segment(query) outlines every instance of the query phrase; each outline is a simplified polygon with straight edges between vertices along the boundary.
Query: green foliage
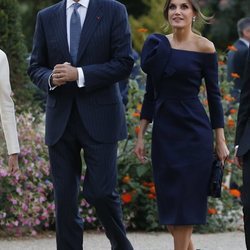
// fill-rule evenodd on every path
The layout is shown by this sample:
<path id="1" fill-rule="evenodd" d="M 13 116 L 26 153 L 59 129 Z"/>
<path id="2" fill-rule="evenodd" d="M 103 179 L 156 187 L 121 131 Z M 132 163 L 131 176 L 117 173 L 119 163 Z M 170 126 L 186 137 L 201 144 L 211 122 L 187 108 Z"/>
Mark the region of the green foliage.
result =
<path id="1" fill-rule="evenodd" d="M 210 11 L 215 17 L 213 24 L 207 27 L 205 35 L 214 42 L 217 48 L 225 48 L 228 44 L 232 44 L 238 37 L 237 30 L 237 21 L 244 17 L 250 16 L 250 0 L 235 0 L 225 1 L 211 0 L 207 0 L 207 6 L 210 10 Z"/>
<path id="2" fill-rule="evenodd" d="M 144 14 L 148 12 L 149 8 L 149 2 L 146 0 L 139 0 L 135 1 L 131 0 L 117 0 L 120 2 L 124 4 L 127 8 L 128 14 L 134 16 L 136 18 L 137 18 Z"/>
<path id="3" fill-rule="evenodd" d="M 208 198 L 208 215 L 207 225 L 196 226 L 194 230 L 201 233 L 212 232 L 223 232 L 240 228 L 243 225 L 241 220 L 242 216 L 241 202 L 240 197 L 241 195 L 239 190 L 242 185 L 242 171 L 237 168 L 234 163 L 234 145 L 236 124 L 237 116 L 238 104 L 232 96 L 231 97 L 230 91 L 233 87 L 233 82 L 227 82 L 227 68 L 226 64 L 227 60 L 226 51 L 219 54 L 219 80 L 222 97 L 222 102 L 224 113 L 225 129 L 224 127 L 226 141 L 230 152 L 230 156 L 227 160 L 224 170 L 223 186 L 222 191 L 222 196 L 220 199 L 216 198 Z M 207 111 L 208 111 L 205 89 L 202 86 L 200 97 Z"/>
<path id="4" fill-rule="evenodd" d="M 54 209 L 51 181 L 49 175 L 49 169 L 47 149 L 43 141 L 44 119 L 36 120 L 30 113 L 18 115 L 18 126 L 21 149 L 20 159 L 21 175 L 11 175 L 6 170 L 6 152 L 4 143 L 0 146 L 0 229 L 10 233 L 22 233 L 21 229 L 26 228 L 26 232 L 34 233 L 36 231 L 54 227 Z M 138 131 L 139 118 L 144 91 L 139 90 L 137 80 L 130 80 L 129 99 L 127 110 L 127 119 L 129 136 L 126 141 L 120 141 L 118 155 L 118 191 L 120 192 L 123 205 L 124 218 L 126 225 L 129 230 L 142 230 L 153 231 L 165 229 L 158 222 L 155 188 L 153 180 L 152 167 L 150 159 L 151 143 L 151 125 L 145 135 L 145 144 L 148 160 L 144 166 L 138 161 L 133 152 Z M 235 132 L 236 113 L 238 105 L 230 95 L 230 90 L 232 83 L 227 82 L 225 77 L 226 69 L 225 61 L 226 59 L 224 55 L 220 55 L 220 85 L 223 105 L 225 113 L 225 132 L 228 146 L 231 152 L 231 155 L 227 162 L 224 175 L 222 195 L 222 199 L 209 198 L 208 205 L 208 215 L 207 225 L 195 227 L 195 231 L 204 233 L 207 232 L 219 232 L 229 230 L 235 230 L 239 227 L 241 220 L 240 192 L 237 187 L 231 187 L 232 182 L 240 187 L 242 184 L 242 178 L 241 171 L 236 168 L 233 163 L 233 148 Z M 80 199 L 80 212 L 84 219 L 86 228 L 97 228 L 99 225 L 96 220 L 96 216 L 93 208 L 82 199 Z M 203 84 L 202 86 L 200 96 L 201 101 L 207 110 L 206 91 Z M 146 78 L 142 73 L 141 78 Z"/>
<path id="5" fill-rule="evenodd" d="M 23 30 L 28 48 L 29 51 L 31 51 L 32 45 L 32 39 L 34 31 L 37 12 L 42 9 L 58 2 L 60 1 L 55 0 L 40 0 L 36 1 L 30 0 L 22 0 L 21 2 L 20 0 L 21 10 L 22 22 Z M 125 4 L 127 8 L 128 14 L 134 17 L 134 18 L 138 18 L 143 15 L 147 14 L 150 8 L 150 2 L 146 0 L 139 0 L 135 1 L 129 0 L 118 0 L 122 3 Z"/>
<path id="6" fill-rule="evenodd" d="M 163 12 L 164 0 L 148 0 L 148 4 L 150 7 L 149 11 L 143 15 L 138 18 L 133 16 L 130 16 L 130 21 L 132 33 L 133 41 L 134 48 L 138 51 L 141 51 L 142 46 L 145 40 L 145 36 L 148 34 L 155 33 L 163 33 L 164 31 L 165 22 L 163 16 Z"/>
<path id="7" fill-rule="evenodd" d="M 31 113 L 22 112 L 24 113 L 17 116 L 18 131 L 21 147 L 21 151 L 19 158 L 20 171 L 16 173 L 10 173 L 7 167 L 6 146 L 4 140 L 0 140 L 1 144 L 0 151 L 0 235 L 15 235 L 19 236 L 25 234 L 30 234 L 34 235 L 39 231 L 47 229 L 52 229 L 55 227 L 54 212 L 55 209 L 53 195 L 53 187 L 50 175 L 50 169 L 48 157 L 47 147 L 44 143 L 44 123 L 43 119 L 35 120 Z M 85 220 L 85 227 L 90 228 L 97 227 L 96 218 L 94 211 L 85 200 L 81 199 L 80 204 L 80 213 Z"/>
<path id="8" fill-rule="evenodd" d="M 119 146 L 119 152 L 118 161 L 119 175 L 118 179 L 119 183 L 118 187 L 123 203 L 124 218 L 126 226 L 130 229 L 143 230 L 155 230 L 160 229 L 157 220 L 157 212 L 155 198 L 155 190 L 152 175 L 152 168 L 150 160 L 143 166 L 134 156 L 133 151 L 138 130 L 138 124 L 143 94 L 143 91 L 139 89 L 136 81 L 132 80 L 130 81 L 129 96 L 129 103 L 127 109 L 128 137 L 126 141 L 122 141 Z M 150 142 L 151 139 L 151 135 L 150 131 L 145 135 L 146 141 Z M 150 159 L 150 143 L 146 145 L 146 150 Z"/>
<path id="9" fill-rule="evenodd" d="M 206 25 L 203 34 L 214 42 L 217 48 L 223 48 L 230 43 L 231 43 L 238 38 L 236 24 L 240 18 L 250 15 L 250 4 L 249 0 L 232 0 L 228 1 L 208 0 L 200 1 L 203 12 L 207 15 L 214 15 L 215 19 L 211 25 Z M 133 37 L 134 46 L 137 51 L 140 51 L 143 43 L 145 34 L 137 31 L 141 28 L 146 28 L 149 34 L 155 32 L 163 33 L 165 23 L 162 12 L 165 0 L 139 0 L 135 1 L 129 0 L 118 0 L 126 5 L 130 18 L 130 20 Z M 25 35 L 26 43 L 30 52 L 32 45 L 32 39 L 34 31 L 36 15 L 39 10 L 53 4 L 57 3 L 57 0 L 40 0 L 36 1 L 30 0 L 20 0 L 23 30 Z"/>
<path id="10" fill-rule="evenodd" d="M 250 4 L 249 0 L 233 0 L 227 1 L 209 0 L 201 1 L 202 12 L 208 16 L 214 16 L 213 22 L 209 25 L 205 25 L 205 28 L 201 27 L 203 35 L 207 37 L 214 42 L 216 48 L 220 49 L 224 48 L 229 44 L 233 43 L 238 37 L 236 24 L 239 19 L 250 15 Z M 134 46 L 136 50 L 140 51 L 144 41 L 145 36 L 147 34 L 156 33 L 154 32 L 166 33 L 166 30 L 164 29 L 165 23 L 163 16 L 163 7 L 166 0 L 148 0 L 148 5 L 151 8 L 142 15 L 138 17 L 131 15 L 130 20 L 132 30 Z M 147 30 L 146 34 L 144 30 L 144 32 L 140 32 L 140 28 L 143 28 Z"/>
<path id="11" fill-rule="evenodd" d="M 130 22 L 132 31 L 134 48 L 138 51 L 141 51 L 144 42 L 147 35 L 153 33 L 163 33 L 167 34 L 171 32 L 167 27 L 167 23 L 164 17 L 163 13 L 163 9 L 165 2 L 165 0 L 148 0 L 148 4 L 150 7 L 149 11 L 143 15 L 138 18 L 134 16 L 130 15 Z M 196 22 L 195 25 L 195 30 L 200 31 L 203 29 L 203 24 L 199 23 L 201 22 Z"/>
<path id="12" fill-rule="evenodd" d="M 28 51 L 31 51 L 32 47 L 32 43 L 35 26 L 37 12 L 42 9 L 58 2 L 60 1 L 56 0 L 35 0 L 37 1 L 31 0 L 24 0 L 20 1 L 22 21 L 23 31 L 25 36 L 26 42 L 28 49 Z"/>
<path id="13" fill-rule="evenodd" d="M 26 61 L 27 53 L 23 35 L 21 29 L 20 17 L 19 13 L 20 13 L 18 2 L 15 0 L 0 0 L 0 45 L 2 50 L 4 50 L 7 55 L 9 62 L 10 66 L 11 84 L 14 92 L 17 97 L 18 95 L 17 101 L 20 106 L 26 102 L 31 97 L 30 92 L 27 88 L 28 79 L 26 73 L 27 65 Z"/>
<path id="14" fill-rule="evenodd" d="M 135 131 L 138 131 L 139 118 L 141 105 L 143 96 L 141 92 L 134 81 L 130 81 L 130 91 L 128 108 L 127 113 L 127 119 L 129 130 L 129 136 L 126 142 L 122 142 L 120 146 L 118 166 L 119 166 L 119 190 L 122 194 L 122 198 L 124 211 L 124 216 L 127 226 L 132 229 L 155 230 L 161 230 L 162 228 L 158 223 L 157 211 L 155 198 L 153 177 L 152 176 L 152 168 L 150 160 L 144 166 L 139 162 L 133 154 L 136 139 L 136 135 Z M 230 94 L 233 83 L 226 81 L 226 57 L 224 52 L 219 57 L 219 80 L 222 97 L 223 108 L 225 112 L 224 116 L 225 124 L 225 134 L 228 146 L 231 153 L 225 167 L 222 194 L 222 198 L 208 198 L 208 204 L 207 225 L 195 226 L 195 231 L 204 233 L 207 232 L 220 232 L 230 230 L 235 230 L 240 227 L 242 215 L 240 200 L 240 192 L 238 189 L 242 184 L 242 173 L 233 163 L 235 128 L 238 105 Z M 151 133 L 152 127 L 150 126 L 145 136 L 144 140 L 148 158 L 150 159 Z M 208 105 L 205 85 L 202 84 L 199 97 L 208 113 Z"/>
<path id="15" fill-rule="evenodd" d="M 38 230 L 54 225 L 51 183 L 48 173 L 49 168 L 47 150 L 41 139 L 41 130 L 34 129 L 34 124 L 43 124 L 42 120 L 36 121 L 29 113 L 17 118 L 21 144 L 20 164 L 22 169 L 22 175 L 18 177 L 10 175 L 6 172 L 6 152 L 4 143 L 0 148 L 0 198 L 0 212 L 1 228 L 11 230 L 24 226 L 28 226 L 30 230 Z M 119 184 L 118 188 L 123 202 L 124 218 L 128 229 L 147 230 L 162 230 L 158 223 L 155 192 L 150 158 L 151 138 L 151 126 L 147 132 L 145 138 L 148 162 L 142 166 L 133 153 L 139 121 L 140 110 L 144 92 L 138 88 L 137 80 L 130 80 L 129 103 L 127 109 L 127 118 L 129 135 L 128 139 L 119 144 L 118 166 L 119 170 L 118 180 Z M 225 131 L 227 143 L 231 152 L 231 157 L 228 161 L 225 170 L 223 191 L 221 199 L 209 199 L 208 206 L 208 225 L 196 227 L 195 231 L 204 232 L 213 232 L 237 229 L 239 221 L 241 217 L 240 194 L 237 189 L 230 189 L 230 184 L 235 183 L 241 187 L 242 181 L 241 171 L 234 166 L 232 157 L 233 153 L 236 117 L 238 106 L 230 95 L 232 84 L 226 81 L 226 57 L 222 53 L 219 57 L 220 63 L 220 84 L 226 124 Z M 26 80 L 25 75 L 26 67 L 25 63 L 26 49 L 23 43 L 23 37 L 20 31 L 20 19 L 18 15 L 19 11 L 17 0 L 0 0 L 0 45 L 6 52 L 10 60 L 14 90 L 25 89 Z M 137 1 L 121 0 L 131 9 L 130 21 L 133 35 L 134 48 L 140 51 L 147 34 L 155 32 L 164 33 L 165 23 L 162 12 L 165 0 L 145 0 Z M 234 0 L 228 1 L 231 5 L 229 13 L 221 8 L 217 1 L 208 0 L 206 7 L 210 7 L 206 11 L 212 15 L 215 11 L 216 25 L 206 26 L 204 31 L 215 42 L 217 47 L 224 48 L 236 35 L 236 21 L 240 15 L 249 15 L 249 0 L 238 1 Z M 21 11 L 23 18 L 23 26 L 30 51 L 37 11 L 59 1 L 53 0 L 42 1 L 22 0 Z M 96 219 L 93 209 L 82 199 L 80 210 L 85 219 L 87 227 L 97 227 Z M 206 92 L 203 85 L 201 89 L 200 99 L 207 110 Z M 27 103 L 26 99 L 18 95 L 18 109 L 23 110 L 23 103 Z M 47 198 L 38 204 L 37 200 L 39 196 Z M 23 214 L 22 206 L 27 210 L 27 214 Z M 0 142 L 4 141 L 0 132 Z M 134 9 L 139 4 L 138 11 Z M 21 181 L 15 183 L 16 178 Z M 22 205 L 29 203 L 29 207 Z M 12 207 L 9 214 L 8 207 Z M 39 221 L 32 220 L 39 217 Z M 145 79 L 145 75 L 139 76 Z M 12 202 L 17 203 L 14 207 Z M 145 11 L 144 15 L 140 14 Z"/>

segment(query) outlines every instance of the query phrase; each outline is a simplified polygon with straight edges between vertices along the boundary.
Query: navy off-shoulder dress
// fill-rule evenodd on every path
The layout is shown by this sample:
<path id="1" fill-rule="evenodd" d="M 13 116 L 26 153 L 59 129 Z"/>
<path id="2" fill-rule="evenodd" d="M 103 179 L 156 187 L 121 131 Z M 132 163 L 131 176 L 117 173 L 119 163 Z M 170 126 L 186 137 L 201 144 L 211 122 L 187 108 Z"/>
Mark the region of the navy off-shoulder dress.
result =
<path id="1" fill-rule="evenodd" d="M 217 57 L 216 53 L 205 53 L 192 51 L 172 49 L 167 37 L 161 34 L 151 34 L 145 42 L 142 52 L 142 68 L 147 75 L 146 91 L 142 108 L 141 119 L 153 120 L 152 145 L 152 159 L 154 178 L 156 189 L 160 224 L 173 225 L 184 225 L 205 224 L 207 212 L 207 196 L 214 149 L 213 144 L 213 129 L 224 127 L 223 109 L 221 103 L 221 97 L 218 85 L 218 72 Z M 205 80 L 209 107 L 210 119 L 208 117 L 198 97 L 198 96 L 203 77 Z"/>

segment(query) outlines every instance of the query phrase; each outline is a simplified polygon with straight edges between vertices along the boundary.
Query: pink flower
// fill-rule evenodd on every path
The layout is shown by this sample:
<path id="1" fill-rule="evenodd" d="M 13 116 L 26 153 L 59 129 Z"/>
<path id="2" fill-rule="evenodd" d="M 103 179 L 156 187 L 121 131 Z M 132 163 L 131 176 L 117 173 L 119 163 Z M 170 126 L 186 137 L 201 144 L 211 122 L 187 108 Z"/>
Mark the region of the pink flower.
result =
<path id="1" fill-rule="evenodd" d="M 12 223 L 16 228 L 19 224 L 19 222 L 17 221 L 13 221 Z"/>
<path id="2" fill-rule="evenodd" d="M 16 190 L 17 193 L 21 196 L 23 193 L 20 187 L 17 187 Z"/>
<path id="3" fill-rule="evenodd" d="M 0 177 L 5 177 L 9 174 L 8 173 L 7 169 L 3 168 L 0 168 Z"/>
<path id="4" fill-rule="evenodd" d="M 41 221 L 38 219 L 36 219 L 35 222 L 36 225 L 40 225 Z"/>
<path id="5" fill-rule="evenodd" d="M 32 236 L 36 236 L 37 234 L 38 233 L 34 230 L 32 230 L 31 233 Z"/>
<path id="6" fill-rule="evenodd" d="M 23 203 L 22 206 L 23 211 L 26 211 L 24 212 L 28 211 L 28 207 L 27 204 Z"/>
<path id="7" fill-rule="evenodd" d="M 43 221 L 47 219 L 47 218 L 48 217 L 43 215 L 39 217 L 41 221 Z"/>
<path id="8" fill-rule="evenodd" d="M 4 212 L 5 213 L 0 213 L 0 219 L 2 219 L 6 218 L 6 213 Z"/>
<path id="9" fill-rule="evenodd" d="M 88 216 L 87 215 L 86 220 L 89 224 L 90 223 L 92 222 L 92 218 Z"/>
<path id="10" fill-rule="evenodd" d="M 46 199 L 44 196 L 43 196 L 39 198 L 39 202 L 42 203 L 47 200 Z"/>
<path id="11" fill-rule="evenodd" d="M 11 200 L 10 200 L 13 205 L 16 205 L 18 203 L 17 200 L 12 198 Z"/>

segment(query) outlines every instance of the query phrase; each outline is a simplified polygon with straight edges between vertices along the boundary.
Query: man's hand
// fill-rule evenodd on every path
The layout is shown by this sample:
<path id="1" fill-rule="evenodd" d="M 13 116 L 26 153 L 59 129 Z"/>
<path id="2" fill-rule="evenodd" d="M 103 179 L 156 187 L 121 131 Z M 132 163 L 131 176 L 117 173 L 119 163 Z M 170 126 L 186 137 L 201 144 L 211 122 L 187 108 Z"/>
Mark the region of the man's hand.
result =
<path id="1" fill-rule="evenodd" d="M 234 161 L 238 168 L 242 169 L 243 164 L 243 160 L 242 157 L 237 156 L 238 146 L 235 147 L 234 157 Z"/>
<path id="2" fill-rule="evenodd" d="M 18 154 L 11 154 L 10 156 L 9 154 L 8 160 L 8 164 L 10 173 L 15 173 L 19 171 L 18 156 Z"/>
<path id="3" fill-rule="evenodd" d="M 63 64 L 57 64 L 54 68 L 53 72 L 52 73 L 52 82 L 54 86 L 60 86 L 66 84 L 66 82 L 74 81 L 78 80 L 78 73 L 77 68 L 70 65 L 70 64 L 66 62 Z"/>

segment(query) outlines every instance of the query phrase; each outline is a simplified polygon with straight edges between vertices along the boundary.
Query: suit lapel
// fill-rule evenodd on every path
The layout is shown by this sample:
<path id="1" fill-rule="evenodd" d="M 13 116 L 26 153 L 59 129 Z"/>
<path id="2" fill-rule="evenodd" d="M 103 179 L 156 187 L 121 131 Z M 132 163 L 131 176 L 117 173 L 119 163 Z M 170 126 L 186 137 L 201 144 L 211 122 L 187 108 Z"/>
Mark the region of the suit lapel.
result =
<path id="1" fill-rule="evenodd" d="M 78 61 L 79 61 L 83 54 L 85 50 L 90 39 L 101 20 L 103 15 L 101 1 L 95 0 L 90 0 L 86 16 L 84 24 L 82 29 L 79 46 L 78 53 Z"/>
<path id="2" fill-rule="evenodd" d="M 67 61 L 71 61 L 71 57 L 69 51 L 67 37 L 67 33 L 66 14 L 66 0 L 63 0 L 59 6 L 57 13 L 55 15 L 55 20 L 54 31 L 57 36 L 58 47 L 60 48 L 62 53 L 65 57 Z"/>

